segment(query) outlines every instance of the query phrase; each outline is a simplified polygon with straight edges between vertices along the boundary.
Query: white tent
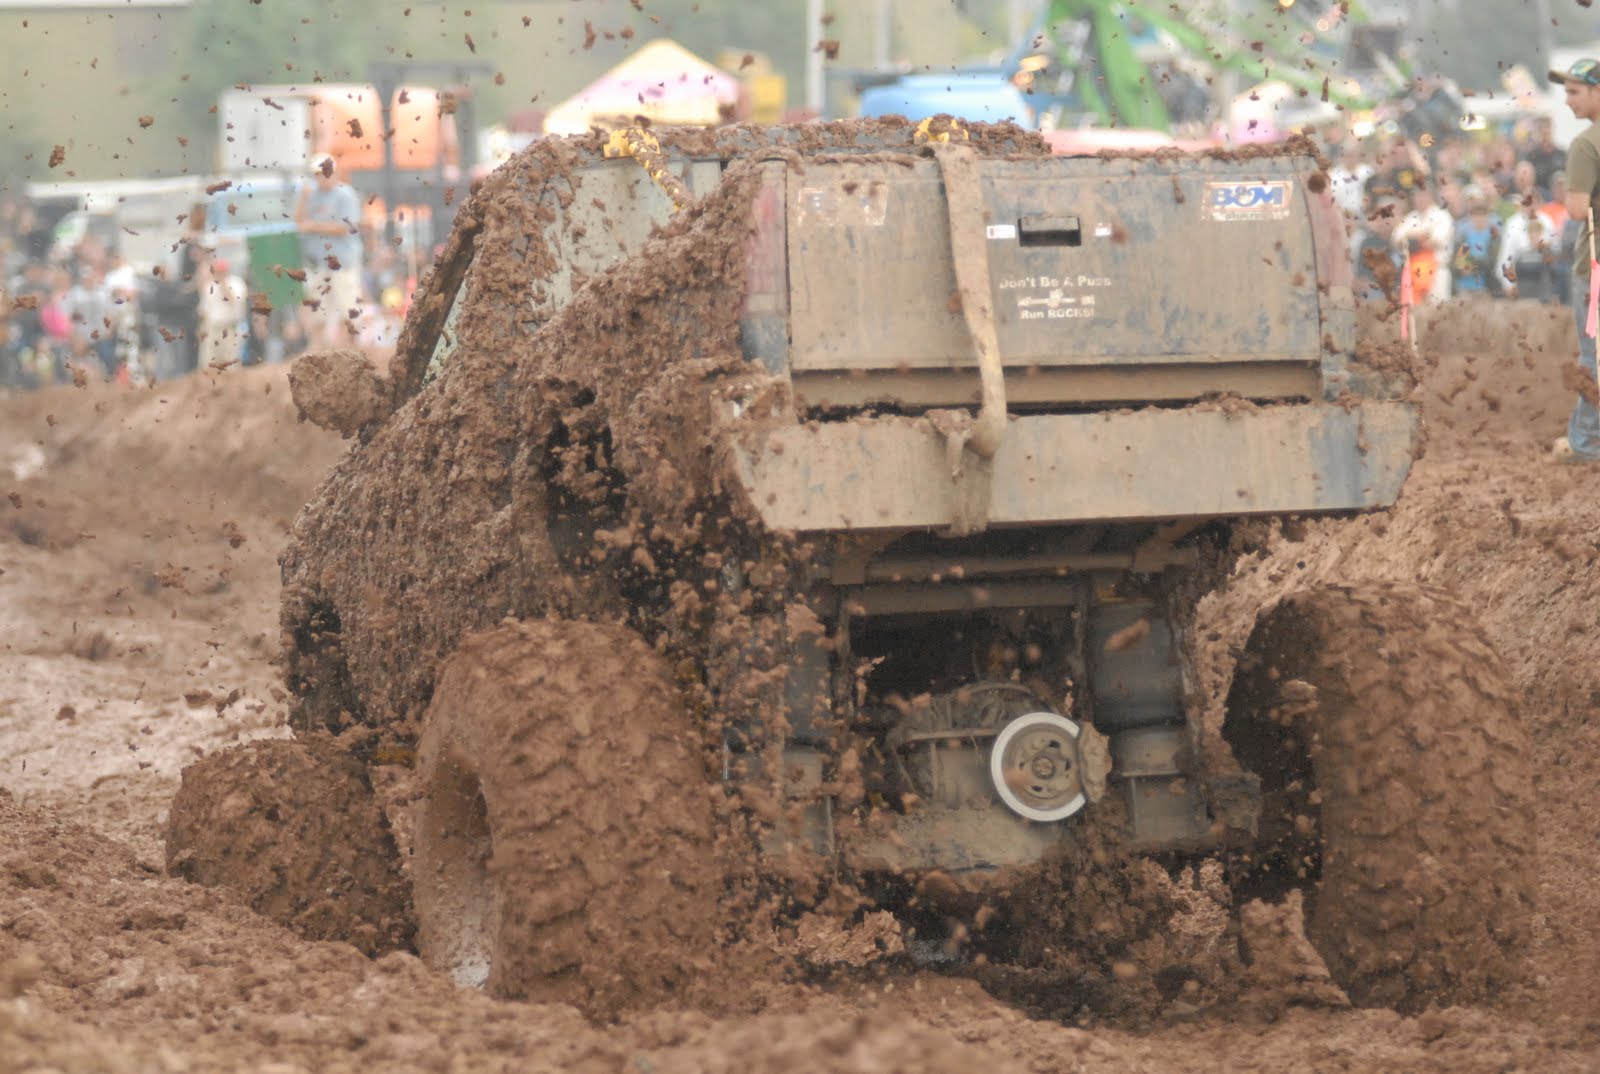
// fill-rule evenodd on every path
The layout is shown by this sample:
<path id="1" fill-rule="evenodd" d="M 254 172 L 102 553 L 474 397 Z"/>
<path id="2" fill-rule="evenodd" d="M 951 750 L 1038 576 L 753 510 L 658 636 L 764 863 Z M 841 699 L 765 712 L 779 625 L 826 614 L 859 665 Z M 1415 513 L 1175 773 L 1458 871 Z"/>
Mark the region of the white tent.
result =
<path id="1" fill-rule="evenodd" d="M 653 123 L 664 125 L 713 126 L 723 122 L 739 101 L 740 83 L 733 75 L 697 57 L 671 40 L 659 39 L 649 43 L 573 97 L 553 107 L 545 119 L 545 133 L 559 135 L 582 134 L 592 127 L 613 128 L 632 124 L 635 116 L 645 116 Z"/>

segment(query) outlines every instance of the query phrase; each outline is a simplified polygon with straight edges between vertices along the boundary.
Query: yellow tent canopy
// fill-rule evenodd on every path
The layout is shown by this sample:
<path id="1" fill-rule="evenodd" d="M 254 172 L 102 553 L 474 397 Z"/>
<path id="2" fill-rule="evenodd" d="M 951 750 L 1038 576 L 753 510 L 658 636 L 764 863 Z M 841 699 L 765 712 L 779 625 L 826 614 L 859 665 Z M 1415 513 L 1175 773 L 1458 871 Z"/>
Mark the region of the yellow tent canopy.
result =
<path id="1" fill-rule="evenodd" d="M 739 101 L 740 83 L 733 75 L 698 57 L 669 39 L 657 39 L 647 44 L 576 95 L 552 108 L 545 118 L 545 133 L 560 135 L 581 134 L 594 127 L 608 129 L 635 124 L 638 115 L 660 125 L 712 126 L 726 121 Z"/>

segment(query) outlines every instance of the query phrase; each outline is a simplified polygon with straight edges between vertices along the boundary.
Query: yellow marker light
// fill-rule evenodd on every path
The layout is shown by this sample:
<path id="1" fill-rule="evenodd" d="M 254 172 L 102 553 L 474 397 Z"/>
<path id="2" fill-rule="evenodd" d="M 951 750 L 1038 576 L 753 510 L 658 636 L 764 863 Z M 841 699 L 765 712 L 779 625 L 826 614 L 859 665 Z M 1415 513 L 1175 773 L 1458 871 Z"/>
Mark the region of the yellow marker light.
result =
<path id="1" fill-rule="evenodd" d="M 969 140 L 970 134 L 962 123 L 958 120 L 952 120 L 946 130 L 935 133 L 931 127 L 934 117 L 928 117 L 920 121 L 915 129 L 913 141 L 917 144 L 925 144 L 929 142 L 948 143 L 957 134 L 961 140 Z"/>

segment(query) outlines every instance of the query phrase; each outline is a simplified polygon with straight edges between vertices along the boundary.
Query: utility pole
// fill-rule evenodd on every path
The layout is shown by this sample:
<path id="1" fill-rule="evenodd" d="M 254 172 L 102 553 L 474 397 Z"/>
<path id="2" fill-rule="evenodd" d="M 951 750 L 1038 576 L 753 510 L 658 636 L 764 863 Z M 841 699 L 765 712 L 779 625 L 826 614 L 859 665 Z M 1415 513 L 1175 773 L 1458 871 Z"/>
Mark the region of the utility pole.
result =
<path id="1" fill-rule="evenodd" d="M 1535 16 L 1538 22 L 1538 41 L 1540 53 L 1540 65 L 1545 68 L 1549 68 L 1553 46 L 1552 21 L 1549 0 L 1534 0 Z M 1537 78 L 1539 71 L 1533 72 Z"/>
<path id="2" fill-rule="evenodd" d="M 1241 81 L 1237 72 L 1231 68 L 1216 72 L 1214 83 L 1214 92 L 1218 105 L 1218 117 L 1231 138 L 1231 116 L 1234 99 L 1241 93 Z M 1231 34 L 1236 14 L 1234 0 L 1213 0 L 1213 11 L 1219 11 L 1225 34 Z"/>
<path id="3" fill-rule="evenodd" d="M 1030 9 L 1038 6 L 1028 0 L 1008 0 L 1008 47 L 1015 48 L 1023 43 L 1023 38 L 1031 28 L 1032 13 Z"/>
<path id="4" fill-rule="evenodd" d="M 877 0 L 874 45 L 873 68 L 878 71 L 886 71 L 891 67 L 893 54 L 892 43 L 894 23 L 894 0 Z"/>
<path id="5" fill-rule="evenodd" d="M 805 76 L 806 106 L 816 117 L 822 118 L 825 104 L 824 61 L 822 53 L 817 47 L 821 35 L 824 0 L 805 0 L 805 26 L 801 37 L 802 45 L 806 50 Z"/>

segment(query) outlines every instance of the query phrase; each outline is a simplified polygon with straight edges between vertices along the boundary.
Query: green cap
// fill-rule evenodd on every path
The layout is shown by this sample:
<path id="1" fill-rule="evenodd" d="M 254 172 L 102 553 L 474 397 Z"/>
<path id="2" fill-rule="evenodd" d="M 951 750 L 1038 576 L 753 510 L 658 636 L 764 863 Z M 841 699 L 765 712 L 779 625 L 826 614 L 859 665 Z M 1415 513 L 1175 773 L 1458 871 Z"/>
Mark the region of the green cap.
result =
<path id="1" fill-rule="evenodd" d="M 1566 72 L 1548 71 L 1548 77 L 1551 82 L 1561 86 L 1571 82 L 1592 86 L 1600 85 L 1600 60 L 1585 57 L 1573 63 Z"/>

